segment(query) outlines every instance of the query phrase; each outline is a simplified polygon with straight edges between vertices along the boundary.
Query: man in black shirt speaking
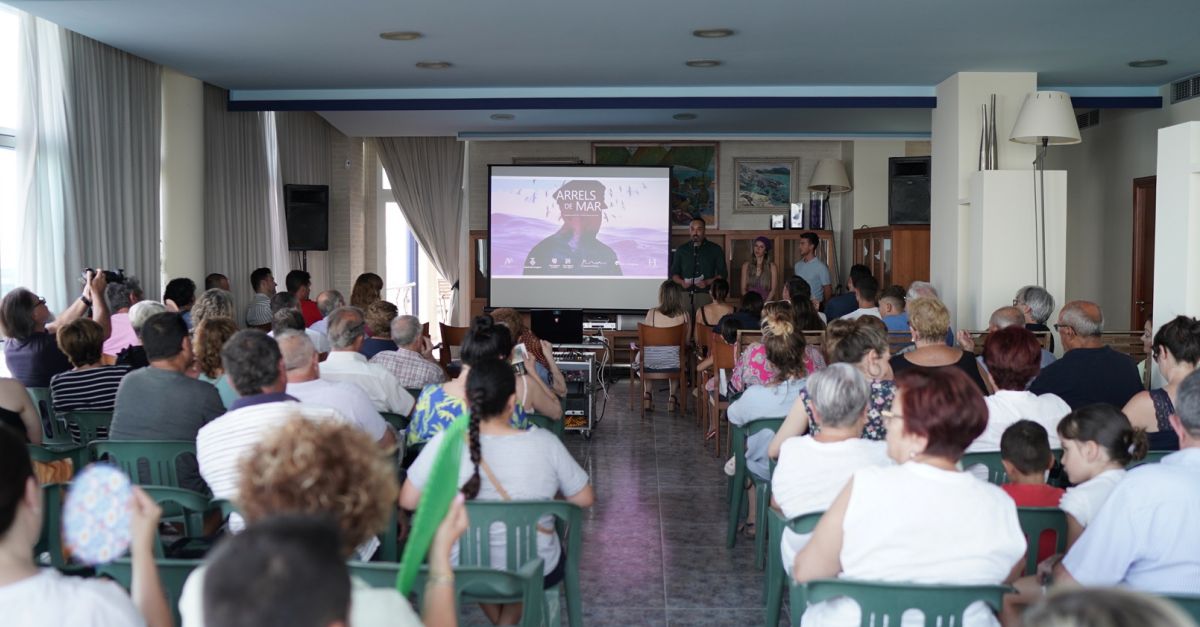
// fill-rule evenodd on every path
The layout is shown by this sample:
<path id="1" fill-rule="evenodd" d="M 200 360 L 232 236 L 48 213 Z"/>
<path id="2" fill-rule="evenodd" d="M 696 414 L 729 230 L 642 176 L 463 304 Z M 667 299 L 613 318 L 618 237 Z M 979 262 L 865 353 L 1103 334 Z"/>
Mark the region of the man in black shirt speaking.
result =
<path id="1" fill-rule="evenodd" d="M 607 206 L 605 200 L 605 187 L 601 182 L 593 180 L 571 180 L 563 184 L 553 195 L 561 214 L 563 225 L 557 232 L 547 237 L 532 248 L 525 260 L 523 275 L 592 276 L 619 276 L 623 274 L 614 250 L 597 239 Z"/>

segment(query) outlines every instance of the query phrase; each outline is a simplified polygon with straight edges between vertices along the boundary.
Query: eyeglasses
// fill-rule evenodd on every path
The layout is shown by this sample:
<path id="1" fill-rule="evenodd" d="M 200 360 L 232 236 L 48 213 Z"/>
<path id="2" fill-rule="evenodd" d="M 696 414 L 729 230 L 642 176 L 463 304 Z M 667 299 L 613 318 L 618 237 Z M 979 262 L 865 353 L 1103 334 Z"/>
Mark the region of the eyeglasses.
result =
<path id="1" fill-rule="evenodd" d="M 903 415 L 899 413 L 893 412 L 890 410 L 881 410 L 880 415 L 885 421 L 889 421 L 895 419 L 899 420 L 903 418 Z"/>
<path id="2" fill-rule="evenodd" d="M 37 297 L 37 303 L 34 307 L 44 305 L 46 304 L 46 299 L 41 297 Z"/>
<path id="3" fill-rule="evenodd" d="M 1061 332 L 1064 329 L 1069 329 L 1073 331 L 1074 331 L 1073 327 L 1067 324 L 1054 324 L 1053 327 L 1057 330 Z"/>

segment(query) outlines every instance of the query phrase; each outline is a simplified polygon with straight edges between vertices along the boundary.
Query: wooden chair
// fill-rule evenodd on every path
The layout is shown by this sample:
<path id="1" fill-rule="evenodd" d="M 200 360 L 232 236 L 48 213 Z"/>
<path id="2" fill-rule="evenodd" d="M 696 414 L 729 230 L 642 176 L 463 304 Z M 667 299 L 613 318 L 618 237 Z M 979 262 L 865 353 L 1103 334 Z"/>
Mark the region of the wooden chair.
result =
<path id="1" fill-rule="evenodd" d="M 734 358 L 735 362 L 739 360 L 748 347 L 753 344 L 762 342 L 762 332 L 758 330 L 738 330 Z"/>
<path id="2" fill-rule="evenodd" d="M 893 355 L 906 348 L 912 345 L 913 341 L 910 333 L 902 333 L 892 332 L 888 334 L 889 350 Z"/>
<path id="3" fill-rule="evenodd" d="M 823 330 L 818 331 L 814 330 L 807 330 L 802 332 L 806 345 L 813 345 L 819 348 L 823 348 L 825 336 L 825 331 Z"/>
<path id="4" fill-rule="evenodd" d="M 1101 334 L 1102 341 L 1113 349 L 1128 355 L 1137 363 L 1146 359 L 1148 355 L 1144 348 L 1142 340 L 1142 331 L 1134 331 L 1105 332 Z"/>
<path id="5" fill-rule="evenodd" d="M 439 323 L 441 338 L 439 357 L 439 361 L 443 369 L 448 369 L 452 360 L 451 352 L 453 347 L 461 347 L 461 346 L 470 327 L 455 327 Z"/>
<path id="6" fill-rule="evenodd" d="M 698 382 L 703 378 L 704 374 L 699 368 L 700 363 L 707 358 L 710 353 L 711 338 L 714 335 L 710 327 L 697 323 L 694 334 L 696 351 L 693 356 L 695 365 L 692 380 Z M 704 416 L 704 412 L 700 410 L 705 404 L 700 401 L 700 396 L 698 393 L 697 398 L 697 407 L 696 416 L 699 424 L 703 424 Z M 697 390 L 703 391 L 704 387 L 697 383 Z"/>
<path id="7" fill-rule="evenodd" d="M 705 427 L 706 434 L 710 415 L 715 416 L 715 427 L 716 431 L 714 453 L 720 458 L 721 450 L 722 417 L 729 404 L 728 398 L 722 398 L 720 388 L 720 372 L 724 370 L 731 373 L 735 363 L 734 356 L 735 346 L 726 342 L 723 337 L 717 334 L 710 335 L 709 353 L 713 359 L 712 364 L 708 370 L 704 372 L 700 386 L 703 399 L 701 405 L 703 412 L 702 423 Z M 707 383 L 710 379 L 716 381 L 714 392 L 707 392 Z"/>
<path id="8" fill-rule="evenodd" d="M 645 382 L 653 380 L 676 380 L 679 384 L 680 411 L 686 412 L 688 395 L 686 377 L 687 368 L 686 351 L 686 344 L 688 325 L 682 324 L 670 327 L 654 327 L 638 323 L 639 364 L 642 392 L 641 399 L 649 395 L 652 403 L 652 395 Z M 646 348 L 655 347 L 672 347 L 679 347 L 679 366 L 678 371 L 648 372 L 645 361 Z M 631 406 L 636 401 L 634 384 L 631 376 L 630 381 Z M 646 402 L 642 402 L 642 417 L 645 417 Z"/>

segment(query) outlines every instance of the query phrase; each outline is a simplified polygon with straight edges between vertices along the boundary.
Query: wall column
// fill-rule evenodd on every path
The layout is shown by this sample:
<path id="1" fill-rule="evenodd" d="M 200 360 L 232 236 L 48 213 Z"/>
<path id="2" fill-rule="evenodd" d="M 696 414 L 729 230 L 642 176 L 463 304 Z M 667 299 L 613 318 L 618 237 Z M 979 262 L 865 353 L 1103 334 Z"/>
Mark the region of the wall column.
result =
<path id="1" fill-rule="evenodd" d="M 198 289 L 202 291 L 206 274 L 204 236 L 204 97 L 203 82 L 165 67 L 162 76 L 162 120 L 160 188 L 161 234 L 161 275 L 163 287 L 172 278 L 187 277 L 196 282 Z M 161 294 L 148 296 L 157 300 Z"/>
<path id="2" fill-rule="evenodd" d="M 1200 248 L 1196 244 L 1200 239 L 1200 172 L 1200 122 L 1189 122 L 1158 130 L 1155 239 L 1153 319 L 1155 330 L 1178 315 L 1200 316 Z"/>

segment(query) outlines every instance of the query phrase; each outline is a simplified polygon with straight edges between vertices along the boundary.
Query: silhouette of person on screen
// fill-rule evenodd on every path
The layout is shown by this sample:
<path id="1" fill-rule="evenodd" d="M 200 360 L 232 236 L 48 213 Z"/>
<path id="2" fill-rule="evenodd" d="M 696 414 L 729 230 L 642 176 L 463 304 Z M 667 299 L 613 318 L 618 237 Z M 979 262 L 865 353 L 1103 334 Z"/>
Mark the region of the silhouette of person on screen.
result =
<path id="1" fill-rule="evenodd" d="M 545 238 L 531 249 L 525 260 L 523 275 L 587 276 L 619 276 L 623 274 L 614 250 L 597 239 L 606 208 L 604 184 L 594 180 L 570 180 L 552 194 L 559 207 L 563 224 L 557 232 Z"/>

